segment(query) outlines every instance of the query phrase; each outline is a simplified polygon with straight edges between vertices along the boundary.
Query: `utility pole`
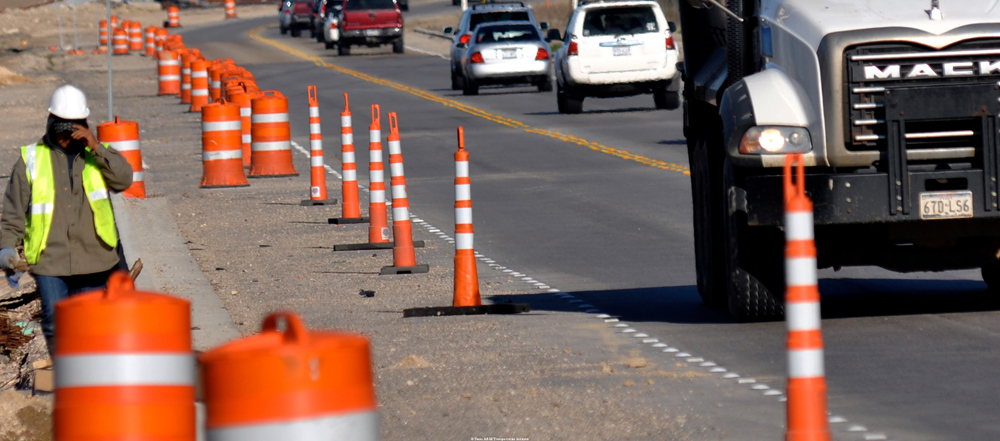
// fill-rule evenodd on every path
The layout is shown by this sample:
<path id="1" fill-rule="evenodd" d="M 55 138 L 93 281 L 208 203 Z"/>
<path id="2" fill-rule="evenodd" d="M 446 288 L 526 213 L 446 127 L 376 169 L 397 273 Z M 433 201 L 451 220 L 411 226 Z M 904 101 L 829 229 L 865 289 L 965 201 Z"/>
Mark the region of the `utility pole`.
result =
<path id="1" fill-rule="evenodd" d="M 108 98 L 108 121 L 113 121 L 113 87 L 112 48 L 113 47 L 112 42 L 113 33 L 111 17 L 111 0 L 106 0 L 107 14 L 108 34 L 107 57 Z"/>

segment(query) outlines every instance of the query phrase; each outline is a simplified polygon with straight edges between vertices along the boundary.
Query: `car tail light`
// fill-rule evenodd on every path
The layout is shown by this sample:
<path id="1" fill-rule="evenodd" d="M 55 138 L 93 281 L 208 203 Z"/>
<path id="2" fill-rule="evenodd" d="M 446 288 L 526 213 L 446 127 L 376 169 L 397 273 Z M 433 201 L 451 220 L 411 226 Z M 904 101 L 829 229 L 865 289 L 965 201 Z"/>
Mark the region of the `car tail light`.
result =
<path id="1" fill-rule="evenodd" d="M 567 53 L 569 55 L 578 55 L 578 46 L 577 42 L 571 42 L 569 45 Z"/>
<path id="2" fill-rule="evenodd" d="M 284 9 L 284 14 L 289 15 L 291 13 L 290 10 L 286 9 L 285 11 Z"/>
<path id="3" fill-rule="evenodd" d="M 470 61 L 473 63 L 481 63 L 484 61 L 483 57 L 480 52 L 476 52 L 470 57 Z"/>
<path id="4" fill-rule="evenodd" d="M 667 36 L 665 40 L 666 42 L 666 49 L 673 49 L 675 48 L 675 44 L 674 40 L 671 36 Z"/>
<path id="5" fill-rule="evenodd" d="M 536 60 L 544 60 L 549 58 L 549 53 L 543 48 L 539 48 L 536 54 L 535 59 Z"/>
<path id="6" fill-rule="evenodd" d="M 338 24 L 336 20 L 332 20 L 330 25 L 330 29 L 336 29 Z"/>
<path id="7" fill-rule="evenodd" d="M 463 34 L 464 35 L 460 36 L 459 41 L 461 44 L 468 44 L 471 38 L 471 34 Z"/>

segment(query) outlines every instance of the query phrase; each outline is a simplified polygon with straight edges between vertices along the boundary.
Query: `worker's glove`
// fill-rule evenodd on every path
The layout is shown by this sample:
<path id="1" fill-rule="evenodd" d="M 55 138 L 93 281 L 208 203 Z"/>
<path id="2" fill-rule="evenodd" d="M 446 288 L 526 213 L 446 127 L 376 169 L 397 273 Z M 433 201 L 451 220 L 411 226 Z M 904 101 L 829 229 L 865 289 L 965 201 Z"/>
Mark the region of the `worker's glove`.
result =
<path id="1" fill-rule="evenodd" d="M 15 269 L 19 258 L 18 252 L 13 248 L 2 248 L 0 251 L 0 268 L 6 269 L 13 270 Z"/>

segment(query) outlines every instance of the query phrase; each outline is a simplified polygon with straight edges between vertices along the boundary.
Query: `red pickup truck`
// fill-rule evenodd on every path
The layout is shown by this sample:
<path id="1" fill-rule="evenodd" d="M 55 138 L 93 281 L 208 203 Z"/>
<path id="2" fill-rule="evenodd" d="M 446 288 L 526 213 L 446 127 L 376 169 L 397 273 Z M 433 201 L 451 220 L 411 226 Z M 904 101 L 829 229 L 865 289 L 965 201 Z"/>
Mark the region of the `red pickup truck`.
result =
<path id="1" fill-rule="evenodd" d="M 344 0 L 342 16 L 340 23 L 340 39 L 338 43 L 338 55 L 349 55 L 351 45 L 360 46 L 375 47 L 391 43 L 394 53 L 404 53 L 403 30 L 404 24 L 402 14 L 396 0 Z"/>

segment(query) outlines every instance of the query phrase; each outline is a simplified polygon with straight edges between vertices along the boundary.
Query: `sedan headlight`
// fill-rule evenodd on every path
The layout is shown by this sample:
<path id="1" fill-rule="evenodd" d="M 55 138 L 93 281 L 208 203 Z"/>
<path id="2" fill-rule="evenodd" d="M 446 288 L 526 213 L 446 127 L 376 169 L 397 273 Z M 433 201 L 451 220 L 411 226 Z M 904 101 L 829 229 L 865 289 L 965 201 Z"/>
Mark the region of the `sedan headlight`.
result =
<path id="1" fill-rule="evenodd" d="M 747 130 L 743 137 L 739 147 L 739 152 L 743 154 L 772 154 L 805 153 L 812 150 L 810 135 L 807 129 L 800 127 L 770 126 L 755 126 Z"/>

